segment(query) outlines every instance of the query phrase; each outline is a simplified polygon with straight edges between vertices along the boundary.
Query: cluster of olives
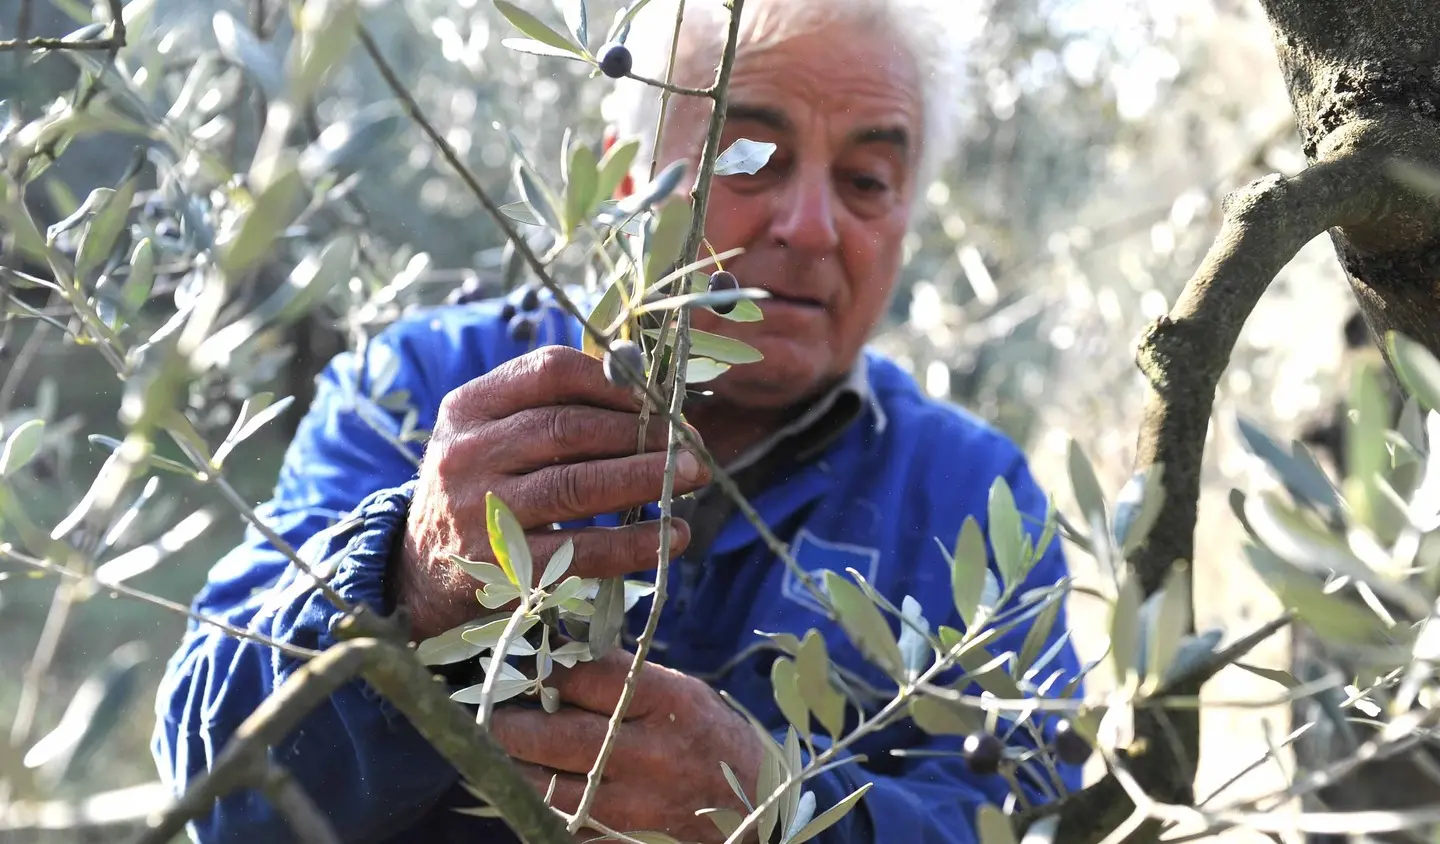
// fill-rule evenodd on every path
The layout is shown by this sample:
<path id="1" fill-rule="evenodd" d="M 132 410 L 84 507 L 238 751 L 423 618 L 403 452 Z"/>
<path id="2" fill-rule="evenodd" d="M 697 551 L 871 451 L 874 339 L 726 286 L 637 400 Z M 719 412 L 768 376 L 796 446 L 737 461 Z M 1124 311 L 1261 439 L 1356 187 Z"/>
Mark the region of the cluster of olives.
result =
<path id="1" fill-rule="evenodd" d="M 518 307 L 512 302 L 507 302 L 503 305 L 500 316 L 507 325 L 510 338 L 516 342 L 528 344 L 535 339 L 541 317 L 539 313 L 541 304 L 538 286 L 530 285 L 523 291 Z"/>
<path id="2" fill-rule="evenodd" d="M 998 772 L 1005 750 L 1004 743 L 997 737 L 989 733 L 975 733 L 967 737 L 963 746 L 963 754 L 970 771 L 978 775 L 992 775 Z M 1053 747 L 1056 757 L 1065 765 L 1081 765 L 1090 757 L 1091 749 L 1087 741 L 1075 730 L 1069 720 L 1061 720 L 1057 725 L 1053 741 Z"/>

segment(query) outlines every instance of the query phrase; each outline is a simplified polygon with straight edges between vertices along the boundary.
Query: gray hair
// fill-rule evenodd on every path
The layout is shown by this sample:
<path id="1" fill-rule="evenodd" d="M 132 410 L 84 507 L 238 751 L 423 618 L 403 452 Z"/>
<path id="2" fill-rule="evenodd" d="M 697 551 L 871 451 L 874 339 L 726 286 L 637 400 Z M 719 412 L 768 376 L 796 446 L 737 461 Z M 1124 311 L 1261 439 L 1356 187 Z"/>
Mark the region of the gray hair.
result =
<path id="1" fill-rule="evenodd" d="M 914 193 L 917 202 L 955 150 L 964 120 L 968 117 L 968 44 L 981 31 L 982 21 L 974 0 L 748 0 L 742 12 L 740 39 L 742 46 L 766 46 L 806 30 L 832 23 L 856 23 L 871 31 L 889 33 L 898 40 L 918 69 L 923 107 L 920 157 Z M 615 127 L 621 138 L 638 140 L 641 145 L 634 172 L 638 184 L 647 180 L 660 104 L 659 90 L 629 78 L 617 80 L 602 106 L 603 117 Z M 634 16 L 626 42 L 634 57 L 633 74 L 654 79 L 665 79 L 679 0 L 651 0 Z M 684 43 L 700 51 L 712 68 L 718 62 L 728 20 L 724 0 L 685 0 Z M 676 59 L 677 73 L 687 57 L 683 54 Z"/>

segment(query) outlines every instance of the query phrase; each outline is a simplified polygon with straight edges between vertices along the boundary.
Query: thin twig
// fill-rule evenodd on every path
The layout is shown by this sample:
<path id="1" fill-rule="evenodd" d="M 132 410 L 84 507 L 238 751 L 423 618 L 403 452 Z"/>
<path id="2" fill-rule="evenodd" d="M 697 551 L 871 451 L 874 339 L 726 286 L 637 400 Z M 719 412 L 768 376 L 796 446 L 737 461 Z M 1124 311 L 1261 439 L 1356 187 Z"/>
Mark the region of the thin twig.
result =
<path id="1" fill-rule="evenodd" d="M 74 586 L 71 581 L 60 581 L 57 585 L 33 656 L 24 674 L 20 697 L 10 733 L 11 747 L 20 747 L 28 743 L 41 694 L 41 688 L 47 678 L 56 654 L 76 598 Z"/>
<path id="2" fill-rule="evenodd" d="M 715 88 L 696 89 L 679 86 L 667 81 L 652 79 L 632 73 L 626 75 L 632 79 L 663 90 L 668 93 L 710 99 L 717 99 L 718 93 Z"/>
<path id="3" fill-rule="evenodd" d="M 60 566 L 50 561 L 32 556 L 16 550 L 8 544 L 0 544 L 0 558 L 8 559 L 45 572 L 78 581 L 96 583 L 105 590 L 161 608 L 202 624 L 214 627 L 242 640 L 249 640 L 274 649 L 300 660 L 308 660 L 320 655 L 319 651 L 280 642 L 260 634 L 242 629 L 223 621 L 196 612 L 185 606 L 117 582 L 110 582 Z"/>
<path id="4" fill-rule="evenodd" d="M 481 697 L 475 722 L 482 727 L 487 727 L 493 706 L 494 687 L 503 672 L 506 658 L 519 628 L 519 622 L 529 614 L 528 590 L 522 588 L 520 602 L 510 617 L 492 654 L 490 666 L 482 685 Z"/>

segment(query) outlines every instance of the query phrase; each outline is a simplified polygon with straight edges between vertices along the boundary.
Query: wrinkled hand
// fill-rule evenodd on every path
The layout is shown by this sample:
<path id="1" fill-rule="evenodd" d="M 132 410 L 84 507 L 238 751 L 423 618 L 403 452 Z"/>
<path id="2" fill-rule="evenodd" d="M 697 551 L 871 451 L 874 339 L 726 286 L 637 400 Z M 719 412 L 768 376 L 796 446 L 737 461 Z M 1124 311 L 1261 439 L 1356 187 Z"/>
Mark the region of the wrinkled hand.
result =
<path id="1" fill-rule="evenodd" d="M 545 347 L 508 362 L 452 391 L 443 401 L 423 459 L 395 575 L 398 602 L 411 612 L 413 638 L 421 641 L 474 618 L 482 612 L 474 593 L 480 584 L 448 560 L 450 554 L 494 563 L 486 528 L 485 495 L 493 490 L 511 509 L 529 537 L 537 579 L 549 557 L 568 540 L 574 540 L 574 562 L 568 573 L 587 578 L 607 578 L 655 568 L 659 536 L 659 520 L 617 528 L 554 529 L 552 523 L 620 512 L 661 498 L 669 422 L 661 413 L 650 416 L 643 453 L 636 450 L 643 396 L 607 382 L 601 362 L 569 347 Z M 692 454 L 680 452 L 674 494 L 693 492 L 709 481 L 707 468 Z M 682 553 L 690 539 L 688 524 L 677 518 L 673 523 L 672 555 Z"/>
<path id="2" fill-rule="evenodd" d="M 747 814 L 723 776 L 720 761 L 728 764 L 752 799 L 765 749 L 752 726 L 703 681 L 656 664 L 644 665 L 589 815 L 610 828 L 622 832 L 661 831 L 685 842 L 722 842 L 724 838 L 711 820 L 694 812 L 706 808 L 724 808 Z M 543 796 L 556 778 L 551 804 L 572 815 L 577 809 L 589 771 L 596 759 L 620 695 L 633 655 L 617 649 L 599 660 L 579 663 L 571 670 L 558 666 L 546 683 L 559 691 L 562 707 L 555 713 L 504 705 L 494 710 L 491 722 L 491 734 Z"/>

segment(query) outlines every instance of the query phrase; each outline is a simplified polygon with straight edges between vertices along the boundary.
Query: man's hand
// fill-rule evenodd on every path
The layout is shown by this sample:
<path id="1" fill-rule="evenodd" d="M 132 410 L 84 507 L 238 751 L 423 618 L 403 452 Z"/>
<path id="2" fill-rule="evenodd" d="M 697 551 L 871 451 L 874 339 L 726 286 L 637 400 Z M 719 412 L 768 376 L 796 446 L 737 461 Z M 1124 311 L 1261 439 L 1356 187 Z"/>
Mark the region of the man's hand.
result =
<path id="1" fill-rule="evenodd" d="M 515 359 L 449 393 L 443 401 L 421 467 L 396 574 L 398 601 L 411 612 L 414 639 L 429 638 L 477 616 L 482 612 L 475 596 L 477 582 L 447 560 L 451 553 L 473 560 L 494 561 L 486 528 L 485 495 L 494 491 L 512 510 L 529 537 L 537 579 L 549 557 L 568 540 L 575 541 L 572 574 L 587 578 L 606 578 L 654 568 L 659 540 L 658 520 L 613 529 L 555 530 L 552 523 L 620 512 L 661 498 L 669 424 L 662 414 L 651 415 L 642 454 L 636 451 L 643 397 L 606 381 L 601 362 L 567 347 L 546 347 Z M 686 450 L 678 456 L 675 495 L 700 489 L 709 479 L 706 466 Z M 689 542 L 689 527 L 682 519 L 673 520 L 672 554 L 680 554 Z"/>
<path id="2" fill-rule="evenodd" d="M 704 682 L 662 666 L 645 664 L 607 764 L 591 812 L 595 820 L 621 832 L 660 831 L 686 842 L 721 842 L 724 838 L 710 819 L 694 813 L 703 808 L 726 808 L 747 814 L 725 779 L 719 762 L 727 762 L 752 800 L 765 750 L 753 727 Z M 590 770 L 597 757 L 634 655 L 616 649 L 601 659 L 567 669 L 557 666 L 546 684 L 557 688 L 563 706 L 552 715 L 538 709 L 502 706 L 492 713 L 492 734 L 543 796 L 555 777 L 552 805 L 571 814 L 576 811 Z"/>

